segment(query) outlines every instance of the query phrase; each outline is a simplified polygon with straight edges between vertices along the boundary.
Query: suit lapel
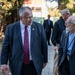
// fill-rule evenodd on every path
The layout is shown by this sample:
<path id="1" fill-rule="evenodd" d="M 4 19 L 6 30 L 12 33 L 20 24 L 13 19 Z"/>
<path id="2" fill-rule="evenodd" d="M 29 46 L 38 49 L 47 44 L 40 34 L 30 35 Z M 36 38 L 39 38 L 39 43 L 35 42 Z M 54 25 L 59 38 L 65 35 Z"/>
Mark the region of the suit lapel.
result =
<path id="1" fill-rule="evenodd" d="M 21 34 L 20 22 L 18 22 L 16 26 L 16 32 L 19 39 L 20 44 L 21 44 L 23 50 L 23 46 Z M 33 24 L 31 26 L 31 36 L 30 47 L 32 47 L 35 34 L 35 26 L 33 21 Z"/>
<path id="2" fill-rule="evenodd" d="M 21 21 L 19 21 L 16 26 L 16 32 L 19 39 L 19 41 L 21 45 L 22 49 L 23 47 L 22 38 L 21 33 L 20 22 Z"/>
<path id="3" fill-rule="evenodd" d="M 67 33 L 65 39 L 66 39 L 65 42 L 65 50 L 64 48 L 66 54 L 67 51 L 67 49 L 68 41 L 69 33 Z"/>
<path id="4" fill-rule="evenodd" d="M 74 43 L 72 49 L 71 55 L 74 53 L 75 49 L 75 40 L 74 38 Z"/>
<path id="5" fill-rule="evenodd" d="M 32 47 L 35 34 L 35 27 L 34 22 L 31 26 L 31 39 L 30 46 Z"/>

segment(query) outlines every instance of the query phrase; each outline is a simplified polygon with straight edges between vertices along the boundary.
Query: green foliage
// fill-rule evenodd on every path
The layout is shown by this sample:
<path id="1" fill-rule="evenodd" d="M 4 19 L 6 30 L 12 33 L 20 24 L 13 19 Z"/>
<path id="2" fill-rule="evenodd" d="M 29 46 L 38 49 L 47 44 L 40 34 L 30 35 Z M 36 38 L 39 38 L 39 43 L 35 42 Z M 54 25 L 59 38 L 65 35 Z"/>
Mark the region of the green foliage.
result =
<path id="1" fill-rule="evenodd" d="M 56 8 L 49 8 L 48 11 L 51 16 L 55 17 L 59 17 L 61 15 L 60 12 L 62 9 L 67 8 L 69 9 L 71 13 L 74 13 L 75 11 L 75 0 L 58 0 L 59 5 L 58 9 Z"/>
<path id="2" fill-rule="evenodd" d="M 3 0 L 1 1 L 0 2 L 1 4 L 2 2 L 2 6 L 0 8 L 1 8 L 1 12 L 0 17 L 1 15 L 0 20 L 0 22 L 3 22 L 1 23 L 4 28 L 3 29 L 5 29 L 6 25 L 7 25 L 16 21 L 17 21 L 18 17 L 18 9 L 22 6 L 23 2 L 23 0 Z M 1 19 L 1 17 L 2 17 L 2 18 Z M 5 31 L 6 30 L 4 30 L 4 31 Z"/>
<path id="3" fill-rule="evenodd" d="M 49 8 L 48 11 L 49 13 L 47 14 L 49 14 L 53 17 L 57 17 L 61 15 L 59 9 L 55 8 Z"/>
<path id="4" fill-rule="evenodd" d="M 66 4 L 66 7 L 70 9 L 71 13 L 74 13 L 75 11 L 75 1 L 73 0 L 69 0 L 69 3 Z"/>
<path id="5" fill-rule="evenodd" d="M 58 8 L 61 10 L 65 8 L 66 8 L 66 4 L 70 1 L 68 0 L 58 0 Z"/>
<path id="6" fill-rule="evenodd" d="M 74 13 L 75 11 L 75 0 L 58 0 L 59 8 L 58 6 L 59 10 L 65 9 L 63 8 L 67 8 L 72 12 L 70 13 Z"/>
<path id="7" fill-rule="evenodd" d="M 12 11 L 14 11 L 14 10 L 19 8 L 22 4 L 23 2 L 22 1 L 24 0 L 2 0 L 2 13 L 6 15 L 11 15 Z"/>

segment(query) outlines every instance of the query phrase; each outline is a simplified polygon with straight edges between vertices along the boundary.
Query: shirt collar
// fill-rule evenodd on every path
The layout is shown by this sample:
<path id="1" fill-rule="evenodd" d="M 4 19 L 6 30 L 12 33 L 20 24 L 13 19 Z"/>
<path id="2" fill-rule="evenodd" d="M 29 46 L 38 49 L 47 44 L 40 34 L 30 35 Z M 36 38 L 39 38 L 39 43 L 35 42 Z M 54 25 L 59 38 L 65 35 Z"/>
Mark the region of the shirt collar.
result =
<path id="1" fill-rule="evenodd" d="M 75 32 L 71 34 L 69 32 L 69 36 L 75 37 Z"/>
<path id="2" fill-rule="evenodd" d="M 22 30 L 23 28 L 24 30 L 25 26 L 20 19 L 20 26 Z M 28 28 L 32 27 L 30 26 L 32 25 L 28 25 Z"/>

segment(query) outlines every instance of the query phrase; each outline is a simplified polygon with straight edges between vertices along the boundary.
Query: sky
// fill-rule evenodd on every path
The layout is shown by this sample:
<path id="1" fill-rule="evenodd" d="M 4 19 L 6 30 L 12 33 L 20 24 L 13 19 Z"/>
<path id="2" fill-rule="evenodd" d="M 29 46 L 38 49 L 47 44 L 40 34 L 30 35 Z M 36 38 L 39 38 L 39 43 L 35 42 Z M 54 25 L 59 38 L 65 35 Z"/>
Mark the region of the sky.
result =
<path id="1" fill-rule="evenodd" d="M 52 7 L 53 8 L 58 7 L 58 0 L 46 0 L 46 3 L 48 7 Z"/>
<path id="2" fill-rule="evenodd" d="M 47 1 L 51 1 L 49 2 L 55 1 L 59 1 L 57 0 L 45 0 Z"/>

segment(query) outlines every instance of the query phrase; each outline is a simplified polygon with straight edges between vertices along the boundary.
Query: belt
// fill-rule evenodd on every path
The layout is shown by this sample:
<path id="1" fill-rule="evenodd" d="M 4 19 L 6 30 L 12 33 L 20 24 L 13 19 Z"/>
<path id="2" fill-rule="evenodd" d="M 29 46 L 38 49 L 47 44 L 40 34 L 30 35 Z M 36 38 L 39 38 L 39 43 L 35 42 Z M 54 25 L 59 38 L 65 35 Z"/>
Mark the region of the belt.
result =
<path id="1" fill-rule="evenodd" d="M 67 60 L 69 61 L 70 60 L 70 56 L 68 54 L 67 56 Z"/>
<path id="2" fill-rule="evenodd" d="M 33 64 L 33 61 L 31 59 L 27 65 L 32 64 Z M 24 61 L 23 64 L 24 65 L 25 65 Z"/>
<path id="3" fill-rule="evenodd" d="M 31 61 L 30 59 L 30 63 L 33 63 L 32 59 Z"/>

